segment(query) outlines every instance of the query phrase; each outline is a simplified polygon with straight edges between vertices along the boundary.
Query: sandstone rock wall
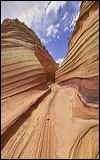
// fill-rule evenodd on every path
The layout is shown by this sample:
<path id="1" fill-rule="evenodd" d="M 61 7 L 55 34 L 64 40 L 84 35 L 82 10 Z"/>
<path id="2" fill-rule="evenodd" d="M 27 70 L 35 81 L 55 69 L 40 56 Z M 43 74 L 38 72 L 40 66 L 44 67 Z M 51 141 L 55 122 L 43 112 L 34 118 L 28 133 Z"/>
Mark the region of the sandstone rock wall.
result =
<path id="1" fill-rule="evenodd" d="M 98 1 L 83 1 L 81 5 L 80 14 L 77 22 L 76 23 L 75 27 L 69 42 L 69 48 L 68 53 L 64 59 L 64 60 L 60 68 L 57 70 L 56 75 L 56 82 L 61 84 L 62 85 L 70 85 L 75 86 L 78 88 L 79 94 L 84 102 L 86 104 L 94 107 L 98 106 L 99 96 L 98 92 L 99 74 L 99 66 L 98 68 L 99 62 L 98 60 L 99 56 L 99 48 L 98 50 L 99 42 L 99 23 L 98 18 L 99 20 L 99 14 Z"/>
<path id="2" fill-rule="evenodd" d="M 2 76 L 1 82 L 2 99 L 10 97 L 17 94 L 41 84 L 42 85 L 44 84 L 46 87 L 47 83 L 46 78 L 46 74 L 43 68 L 40 63 L 36 57 L 34 53 L 35 52 L 24 47 L 12 47 L 14 48 L 10 48 L 2 49 L 2 62 L 1 60 L 2 66 L 1 70 Z"/>
<path id="3" fill-rule="evenodd" d="M 54 80 L 54 75 L 55 71 L 57 68 L 56 64 L 53 59 L 49 54 L 43 47 L 39 39 L 32 30 L 27 27 L 27 26 L 20 22 L 16 22 L 12 20 L 8 19 L 5 19 L 1 27 L 1 59 L 1 87 L 2 119 L 2 134 L 10 126 L 23 114 L 42 96 L 47 92 L 50 90 L 47 84 L 48 79 L 49 80 Z"/>
<path id="4" fill-rule="evenodd" d="M 74 88 L 76 90 L 75 99 L 70 100 L 70 105 L 69 110 L 72 109 L 71 111 L 68 111 L 74 115 L 71 118 L 72 126 L 75 124 L 73 131 L 73 134 L 71 131 L 71 140 L 73 135 L 74 141 L 72 145 L 70 139 L 70 143 L 69 141 L 70 150 L 69 154 L 68 159 L 98 159 L 99 157 L 99 149 L 98 145 L 99 139 L 99 124 L 98 126 L 99 120 L 98 122 L 99 114 L 99 2 L 97 1 L 83 1 L 81 5 L 79 18 L 78 19 L 75 26 L 72 34 L 69 41 L 68 47 L 68 53 L 65 57 L 63 62 L 60 67 L 56 72 L 56 83 L 58 83 L 62 88 L 68 88 L 69 90 L 66 94 L 66 99 L 67 99 L 71 91 L 70 87 Z M 77 136 L 75 139 L 75 134 L 79 123 L 81 124 L 82 121 L 84 123 L 83 124 L 79 131 Z M 85 122 L 89 124 L 88 125 L 87 128 Z M 68 106 L 67 102 L 66 104 L 66 108 Z M 67 132 L 66 135 L 68 134 Z"/>
<path id="5" fill-rule="evenodd" d="M 46 52 L 45 57 L 44 57 L 35 46 L 27 40 L 31 40 L 29 35 L 34 36 L 34 33 L 21 23 L 17 24 L 10 20 L 5 20 L 2 29 L 2 75 L 1 73 L 2 80 L 1 87 L 2 87 L 1 128 L 1 151 L 2 159 L 99 159 L 99 123 L 98 119 L 99 115 L 98 106 L 98 89 L 99 91 L 98 83 L 99 79 L 98 64 L 98 19 L 99 21 L 98 12 L 98 2 L 94 1 L 83 1 L 81 5 L 80 15 L 69 42 L 69 50 L 62 64 L 56 73 L 56 83 L 49 82 L 49 89 L 48 87 L 46 78 L 50 76 L 50 72 L 51 64 L 46 73 L 43 66 L 45 63 L 41 65 L 40 61 L 46 57 L 46 64 L 50 63 Z M 15 30 L 12 32 L 11 26 L 13 26 Z M 40 43 L 38 37 L 35 41 Z M 21 30 L 20 25 L 24 28 Z M 21 33 L 25 30 L 24 35 Z M 19 30 L 21 31 L 19 35 L 18 36 Z M 17 34 L 14 33 L 16 29 Z M 26 37 L 24 36 L 28 33 Z M 14 37 L 9 37 L 9 35 Z"/>
<path id="6" fill-rule="evenodd" d="M 20 47 L 24 47 L 33 51 L 34 51 L 34 53 L 38 59 L 39 61 L 42 65 L 46 73 L 47 80 L 50 81 L 50 80 L 54 81 L 55 77 L 55 71 L 56 71 L 58 67 L 56 63 L 46 49 L 45 49 L 40 40 L 34 32 L 24 24 L 20 22 L 16 22 L 10 19 L 7 19 L 3 21 L 1 30 L 2 34 L 1 33 L 2 43 L 2 49 L 9 48 L 10 48 L 14 49 L 15 47 L 20 48 Z"/>

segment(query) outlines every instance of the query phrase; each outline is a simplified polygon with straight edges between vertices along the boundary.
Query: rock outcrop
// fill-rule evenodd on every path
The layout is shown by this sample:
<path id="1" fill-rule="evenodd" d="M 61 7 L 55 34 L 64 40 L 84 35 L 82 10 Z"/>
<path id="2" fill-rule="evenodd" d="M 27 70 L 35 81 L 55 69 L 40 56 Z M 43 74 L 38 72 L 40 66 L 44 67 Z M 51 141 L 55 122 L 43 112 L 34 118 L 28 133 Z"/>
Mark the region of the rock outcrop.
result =
<path id="1" fill-rule="evenodd" d="M 36 38 L 35 33 L 30 30 L 20 22 L 15 24 L 12 20 L 5 20 L 2 26 L 2 75 L 1 73 L 2 81 L 1 88 L 2 86 L 2 124 L 1 129 L 2 133 L 1 142 L 1 150 L 2 159 L 99 159 L 99 123 L 98 119 L 99 111 L 98 92 L 99 88 L 98 83 L 99 79 L 98 52 L 98 34 L 99 14 L 98 10 L 99 6 L 98 1 L 83 1 L 81 5 L 79 17 L 69 42 L 69 50 L 63 62 L 56 72 L 55 79 L 56 83 L 46 82 L 49 80 L 54 79 L 54 73 L 57 67 L 55 62 L 48 55 L 47 51 L 42 52 L 32 44 L 36 41 L 40 47 L 40 42 L 38 38 Z M 45 66 L 49 63 L 50 63 L 49 68 L 46 70 Z M 22 25 L 22 30 L 20 30 L 20 25 Z M 53 73 L 51 72 L 51 68 L 53 69 Z M 31 39 L 30 34 L 34 39 Z M 41 61 L 43 57 L 44 61 Z"/>
<path id="2" fill-rule="evenodd" d="M 55 77 L 55 72 L 58 68 L 58 66 L 55 62 L 52 57 L 45 48 L 42 44 L 40 40 L 37 36 L 34 31 L 33 31 L 24 24 L 20 22 L 16 22 L 13 20 L 9 19 L 5 19 L 2 24 L 1 30 L 2 34 L 1 33 L 2 43 L 2 49 L 11 48 L 15 50 L 15 46 L 16 47 L 20 49 L 20 47 L 26 48 L 32 50 L 30 51 L 34 51 L 34 53 L 43 67 L 46 73 L 46 77 L 48 81 L 54 81 Z"/>
<path id="3" fill-rule="evenodd" d="M 56 82 L 65 85 L 67 84 L 72 85 L 78 88 L 79 95 L 81 95 L 82 100 L 89 106 L 94 107 L 98 106 L 99 98 L 98 89 L 98 85 L 99 77 L 98 79 L 99 73 L 99 69 L 98 67 L 99 61 L 98 62 L 99 57 L 99 48 L 98 50 L 99 42 L 99 20 L 98 22 L 99 17 L 99 13 L 98 2 L 92 1 L 86 1 L 82 2 L 80 14 L 69 42 L 69 49 L 68 53 L 64 59 L 64 60 L 61 66 L 57 71 L 56 74 Z"/>
<path id="4" fill-rule="evenodd" d="M 54 81 L 54 76 L 57 69 L 57 65 L 54 61 L 53 59 L 48 52 L 44 48 L 39 39 L 32 30 L 27 27 L 27 26 L 20 22 L 16 22 L 13 20 L 7 19 L 3 21 L 1 28 L 2 33 L 1 34 L 2 45 L 1 46 L 2 50 L 1 55 L 1 88 L 2 110 L 2 133 L 10 126 L 24 113 L 28 110 L 30 106 L 36 102 L 43 94 L 49 90 L 47 83 L 47 81 Z"/>
<path id="5" fill-rule="evenodd" d="M 71 148 L 69 154 L 69 159 L 96 159 L 98 156 L 98 148 L 99 132 L 98 128 L 99 108 L 99 2 L 97 1 L 83 1 L 81 5 L 79 17 L 77 21 L 68 45 L 68 53 L 64 59 L 64 60 L 59 69 L 57 70 L 56 75 L 56 83 L 58 83 L 63 89 L 63 87 L 69 89 L 70 87 L 73 88 L 69 90 L 69 94 L 67 91 L 66 94 L 66 98 L 70 93 L 72 89 L 75 93 L 75 97 L 72 101 L 72 111 L 74 120 L 72 127 L 75 123 L 76 120 L 76 126 L 72 129 L 74 134 L 73 136 L 74 140 L 73 144 L 71 144 Z M 75 139 L 76 130 L 78 129 L 78 125 L 80 122 L 80 125 L 82 121 L 82 126 L 78 132 L 76 137 Z M 86 121 L 88 124 L 88 126 L 85 125 Z M 72 136 L 71 138 L 70 142 L 72 140 Z M 67 108 L 67 103 L 66 106 Z"/>

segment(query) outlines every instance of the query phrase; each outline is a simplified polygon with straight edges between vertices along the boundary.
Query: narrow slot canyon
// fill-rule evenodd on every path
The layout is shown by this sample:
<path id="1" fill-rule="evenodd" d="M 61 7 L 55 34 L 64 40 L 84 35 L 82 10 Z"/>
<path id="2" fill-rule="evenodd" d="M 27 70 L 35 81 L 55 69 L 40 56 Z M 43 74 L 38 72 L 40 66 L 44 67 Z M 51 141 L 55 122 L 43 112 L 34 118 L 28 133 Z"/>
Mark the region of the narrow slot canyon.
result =
<path id="1" fill-rule="evenodd" d="M 69 42 L 68 51 L 61 65 L 59 67 L 47 50 L 43 46 L 40 40 L 34 32 L 24 24 L 10 19 L 5 19 L 1 26 L 1 99 L 1 158 L 4 159 L 99 159 L 99 59 L 99 10 L 99 1 L 82 1 L 80 9 L 80 13 Z"/>

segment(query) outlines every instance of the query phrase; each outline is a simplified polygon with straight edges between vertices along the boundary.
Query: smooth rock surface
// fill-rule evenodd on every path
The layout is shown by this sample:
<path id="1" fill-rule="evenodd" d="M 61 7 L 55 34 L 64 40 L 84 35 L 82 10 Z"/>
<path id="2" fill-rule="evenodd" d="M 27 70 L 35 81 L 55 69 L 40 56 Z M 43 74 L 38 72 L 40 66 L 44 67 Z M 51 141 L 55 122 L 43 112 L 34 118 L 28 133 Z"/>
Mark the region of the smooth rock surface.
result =
<path id="1" fill-rule="evenodd" d="M 16 22 L 10 19 L 5 19 L 2 24 L 1 27 L 1 40 L 2 46 L 1 44 L 2 49 L 6 49 L 10 48 L 16 51 L 16 46 L 20 51 L 20 47 L 31 50 L 29 51 L 34 53 L 43 67 L 46 73 L 47 80 L 50 81 L 50 80 L 54 81 L 55 77 L 55 72 L 58 68 L 58 66 L 51 56 L 42 44 L 40 40 L 37 35 L 36 35 L 34 31 L 33 31 L 24 24 L 20 22 Z M 30 58 L 27 60 L 31 61 L 31 56 L 30 54 Z M 31 62 L 29 63 L 33 64 Z M 24 52 L 23 53 L 24 55 Z"/>
<path id="2" fill-rule="evenodd" d="M 99 20 L 99 14 L 98 10 L 99 6 L 98 1 L 83 1 L 81 5 L 79 17 L 69 42 L 69 51 L 60 67 L 56 72 L 56 83 L 52 83 L 50 80 L 54 78 L 51 68 L 55 68 L 55 64 L 53 61 L 53 66 L 49 68 L 47 72 L 45 72 L 45 65 L 41 63 L 42 53 L 36 51 L 32 43 L 28 41 L 31 38 L 27 36 L 35 34 L 24 25 L 21 32 L 25 29 L 29 33 L 22 41 L 20 34 L 18 38 L 15 38 L 15 30 L 13 36 L 9 37 L 9 34 L 2 34 L 6 37 L 2 41 L 2 75 L 1 73 L 2 81 L 2 106 L 1 111 L 2 123 L 1 129 L 2 133 L 1 142 L 1 153 L 2 159 L 99 159 L 99 102 L 98 98 L 99 84 L 99 65 L 98 59 L 99 55 L 98 42 L 99 32 L 98 28 Z M 18 29 L 13 21 L 5 20 L 3 28 L 3 32 L 12 30 L 13 26 L 16 31 Z M 35 40 L 40 43 L 38 38 Z M 47 59 L 46 64 L 50 62 Z M 45 52 L 44 57 L 48 54 Z M 26 48 L 26 41 L 28 46 Z M 8 41 L 6 36 L 8 36 Z"/>
<path id="3" fill-rule="evenodd" d="M 65 151 L 66 156 L 64 157 L 68 157 L 68 159 L 98 159 L 99 157 L 99 149 L 98 145 L 99 137 L 99 86 L 99 2 L 97 1 L 83 1 L 80 8 L 80 14 L 75 26 L 69 42 L 69 48 L 68 53 L 64 59 L 64 60 L 59 68 L 56 72 L 56 83 L 57 83 L 63 88 L 63 87 L 68 88 L 72 87 L 66 95 L 66 100 L 68 96 L 68 93 L 73 92 L 71 91 L 73 88 L 75 95 L 74 93 L 75 98 L 71 101 L 74 103 L 70 106 L 68 110 L 72 109 L 73 114 L 72 119 L 73 124 L 67 123 L 67 128 L 70 124 L 71 127 L 67 130 L 66 135 L 69 146 L 67 151 Z M 70 157 L 67 156 L 67 152 L 70 147 L 69 156 Z M 69 138 L 67 137 L 68 133 L 70 131 Z M 79 132 L 78 136 L 76 136 L 77 131 Z M 64 94 L 64 90 L 62 89 L 62 94 Z M 66 105 L 67 107 L 67 103 L 65 103 Z M 75 125 L 74 127 L 74 123 L 76 123 Z M 73 143 L 72 141 L 71 139 L 73 139 Z M 66 145 L 66 147 L 64 149 L 68 147 Z M 74 120 L 73 118 L 74 115 Z"/>
<path id="4" fill-rule="evenodd" d="M 79 18 L 78 19 L 76 23 L 75 27 L 69 42 L 69 49 L 68 53 L 64 59 L 64 60 L 59 69 L 57 70 L 56 75 L 56 82 L 61 84 L 62 85 L 67 85 L 65 84 L 71 85 L 77 87 L 79 92 L 83 99 L 85 103 L 90 106 L 94 106 L 98 108 L 99 96 L 98 90 L 99 88 L 99 61 L 99 5 L 98 1 L 83 1 L 81 5 Z"/>
<path id="5" fill-rule="evenodd" d="M 1 80 L 1 91 L 2 115 L 1 132 L 2 134 L 22 115 L 42 96 L 49 90 L 50 90 L 47 84 L 47 81 L 54 81 L 55 72 L 57 69 L 57 65 L 46 49 L 45 49 L 41 43 L 41 42 L 34 32 L 21 22 L 16 22 L 13 20 L 8 19 L 4 20 L 1 26 Z"/>

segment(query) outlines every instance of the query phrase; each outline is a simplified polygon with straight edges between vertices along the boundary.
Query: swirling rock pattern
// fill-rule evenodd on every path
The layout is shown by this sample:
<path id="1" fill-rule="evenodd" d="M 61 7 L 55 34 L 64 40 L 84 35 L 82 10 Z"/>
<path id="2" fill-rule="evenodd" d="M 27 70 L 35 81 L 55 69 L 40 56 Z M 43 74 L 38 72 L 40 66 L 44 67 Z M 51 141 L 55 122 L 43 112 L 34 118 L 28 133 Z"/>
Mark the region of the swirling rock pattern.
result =
<path id="1" fill-rule="evenodd" d="M 75 97 L 73 101 L 72 109 L 73 115 L 75 119 L 79 118 L 80 123 L 82 120 L 84 131 L 81 132 L 81 128 L 80 130 L 80 134 L 79 132 L 76 139 L 75 136 L 75 129 L 79 122 L 77 120 L 77 123 L 74 129 L 74 142 L 71 148 L 70 149 L 68 159 L 94 159 L 98 158 L 98 150 L 99 146 L 98 144 L 99 138 L 98 136 L 99 132 L 98 128 L 99 108 L 99 55 L 99 2 L 97 1 L 83 1 L 80 8 L 80 14 L 78 19 L 74 28 L 74 30 L 70 38 L 68 46 L 69 48 L 68 53 L 64 59 L 64 60 L 60 67 L 56 72 L 56 81 L 60 86 L 69 88 L 71 87 L 75 89 L 73 90 L 76 90 L 74 95 Z M 86 121 L 88 122 L 92 122 L 94 118 L 95 121 L 97 120 L 97 123 L 91 123 L 85 130 L 84 126 Z M 71 88 L 70 91 L 71 93 Z M 67 98 L 67 93 L 66 96 Z"/>
<path id="2" fill-rule="evenodd" d="M 13 123 L 33 104 L 37 101 L 39 97 L 41 97 L 44 93 L 49 91 L 48 90 L 47 81 L 54 80 L 55 71 L 57 70 L 57 65 L 54 61 L 53 59 L 48 52 L 41 43 L 41 42 L 34 32 L 21 22 L 16 22 L 13 20 L 7 19 L 3 21 L 1 28 L 2 51 L 1 58 L 1 85 L 2 113 L 2 133 Z"/>
<path id="3" fill-rule="evenodd" d="M 58 68 L 58 66 L 55 62 L 52 57 L 45 48 L 42 44 L 40 40 L 37 36 L 34 31 L 33 31 L 24 24 L 20 22 L 16 22 L 10 19 L 5 19 L 2 24 L 1 30 L 2 34 L 1 33 L 2 43 L 2 49 L 6 49 L 10 48 L 14 50 L 16 50 L 16 48 L 20 50 L 20 47 L 26 48 L 30 50 L 30 52 L 34 51 L 34 53 L 38 59 L 39 61 L 42 65 L 46 73 L 46 77 L 50 82 L 50 80 L 54 81 L 55 77 L 55 72 Z M 30 62 L 31 60 L 31 56 L 29 60 Z M 33 64 L 31 61 L 30 64 Z M 24 55 L 24 52 L 23 53 Z"/>
<path id="4" fill-rule="evenodd" d="M 2 37 L 2 43 L 1 48 L 2 46 L 1 59 L 1 84 L 2 114 L 2 134 L 10 126 L 24 113 L 28 110 L 31 105 L 35 103 L 38 99 L 40 97 L 46 93 L 49 89 L 47 85 L 47 82 L 46 73 L 49 78 L 47 70 L 47 74 L 41 63 L 38 59 L 36 53 L 39 51 L 35 51 L 33 46 L 38 43 L 42 46 L 42 50 L 47 53 L 46 54 L 45 59 L 48 54 L 49 60 L 45 66 L 46 69 L 48 69 L 47 64 L 52 67 L 52 64 L 55 63 L 54 68 L 53 66 L 54 71 L 56 68 L 56 64 L 51 57 L 43 47 L 40 41 L 33 31 L 23 24 L 19 22 L 18 23 L 12 20 L 6 19 L 3 23 L 1 29 L 2 27 L 1 39 Z M 55 75 L 51 74 L 51 79 Z M 42 58 L 44 57 L 40 55 Z M 44 59 L 43 64 L 45 61 Z"/>
<path id="5" fill-rule="evenodd" d="M 99 6 L 97 1 L 83 1 L 81 5 L 80 14 L 69 42 L 69 51 L 60 67 L 56 72 L 56 83 L 47 82 L 48 78 L 51 80 L 51 70 L 45 73 L 46 70 L 38 57 L 40 53 L 35 50 L 33 46 L 28 40 L 30 39 L 27 35 L 22 42 L 21 36 L 19 35 L 20 40 L 16 41 L 15 37 L 6 39 L 9 34 L 6 34 L 2 42 L 2 91 L 2 136 L 1 140 L 2 148 L 1 154 L 3 159 L 99 159 L 99 130 L 98 119 L 99 115 L 98 108 L 99 104 L 98 97 L 98 83 L 99 79 L 98 64 L 98 16 L 98 8 Z M 10 28 L 8 20 L 4 23 Z M 9 23 L 15 25 L 12 20 Z M 7 26 L 2 29 L 8 30 Z M 27 27 L 23 25 L 25 31 Z M 15 30 L 18 29 L 14 25 Z M 54 62 L 54 69 L 56 64 Z M 30 29 L 29 32 L 33 33 Z M 27 41 L 27 48 L 26 46 L 26 42 Z M 16 47 L 14 48 L 15 43 Z"/>
<path id="6" fill-rule="evenodd" d="M 99 63 L 98 61 L 99 53 L 98 55 L 99 49 L 98 50 L 99 42 L 99 17 L 98 2 L 92 1 L 85 1 L 81 3 L 81 8 L 79 17 L 69 42 L 69 50 L 60 68 L 57 70 L 56 75 L 56 82 L 61 84 L 63 85 L 67 84 L 72 85 L 77 87 L 80 94 L 84 100 L 87 105 L 92 106 L 98 106 L 99 98 L 98 90 L 98 86 L 99 78 L 98 79 L 99 71 L 99 66 L 98 68 Z"/>

